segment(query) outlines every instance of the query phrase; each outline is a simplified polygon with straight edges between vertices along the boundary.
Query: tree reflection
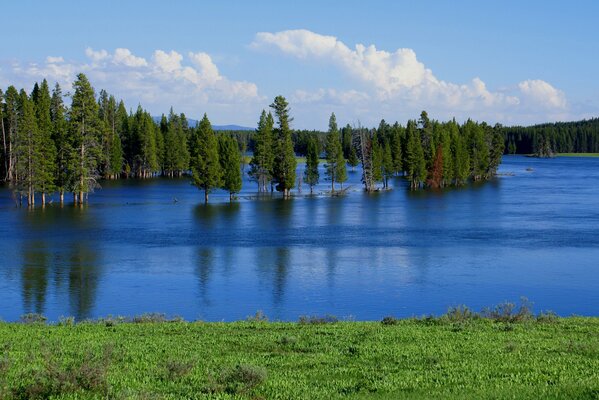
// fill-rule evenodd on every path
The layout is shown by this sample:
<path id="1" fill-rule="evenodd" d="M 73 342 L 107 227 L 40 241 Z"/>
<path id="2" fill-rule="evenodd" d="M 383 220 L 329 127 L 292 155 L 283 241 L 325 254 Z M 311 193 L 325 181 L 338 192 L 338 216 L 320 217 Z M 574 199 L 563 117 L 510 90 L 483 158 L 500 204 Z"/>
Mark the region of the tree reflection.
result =
<path id="1" fill-rule="evenodd" d="M 68 257 L 68 287 L 70 312 L 76 319 L 80 320 L 90 318 L 93 308 L 101 271 L 98 261 L 99 257 L 96 251 L 84 242 L 78 242 L 72 244 L 69 250 Z"/>
<path id="2" fill-rule="evenodd" d="M 51 268 L 50 263 L 51 258 L 45 243 L 37 241 L 27 246 L 23 246 L 22 253 L 23 264 L 21 270 L 22 295 L 23 301 L 23 308 L 26 313 L 42 313 L 44 312 L 48 282 L 49 269 Z"/>

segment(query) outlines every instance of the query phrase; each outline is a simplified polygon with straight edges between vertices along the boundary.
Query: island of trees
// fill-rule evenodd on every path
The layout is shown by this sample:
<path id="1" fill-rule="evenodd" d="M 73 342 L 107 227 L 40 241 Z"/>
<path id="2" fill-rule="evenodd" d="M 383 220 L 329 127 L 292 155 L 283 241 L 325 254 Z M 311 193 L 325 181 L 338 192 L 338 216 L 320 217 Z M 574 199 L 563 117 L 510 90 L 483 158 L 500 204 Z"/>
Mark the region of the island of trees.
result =
<path id="1" fill-rule="evenodd" d="M 530 154 L 542 157 L 550 157 L 556 153 L 599 153 L 599 117 L 594 119 L 571 122 L 562 122 L 547 124 L 542 124 L 526 127 L 519 126 L 505 127 L 503 131 L 506 153 L 511 154 Z"/>
<path id="2" fill-rule="evenodd" d="M 418 120 L 409 120 L 405 126 L 397 122 L 390 124 L 382 120 L 377 128 L 370 129 L 359 126 L 338 127 L 335 115 L 331 115 L 327 132 L 292 130 L 289 104 L 283 96 L 277 96 L 267 110 L 262 111 L 255 131 L 214 131 L 206 113 L 196 126 L 190 126 L 185 114 L 176 114 L 173 110 L 157 119 L 139 105 L 135 112 L 127 110 L 123 102 L 101 89 L 98 95 L 84 74 L 79 74 L 73 85 L 73 95 L 65 95 L 57 83 L 51 90 L 46 80 L 35 84 L 31 93 L 11 86 L 0 92 L 0 116 L 2 135 L 2 153 L 0 157 L 0 177 L 12 188 L 16 204 L 34 206 L 36 198 L 45 205 L 48 195 L 57 193 L 61 204 L 65 201 L 65 194 L 72 194 L 73 204 L 85 204 L 89 193 L 98 188 L 100 179 L 167 177 L 190 176 L 192 184 L 202 191 L 204 201 L 208 202 L 210 193 L 217 189 L 225 189 L 232 199 L 241 191 L 245 150 L 253 151 L 248 175 L 257 182 L 259 192 L 276 191 L 288 198 L 301 181 L 310 187 L 310 191 L 322 179 L 329 181 L 332 195 L 341 192 L 348 175 L 347 169 L 361 165 L 363 188 L 369 192 L 388 189 L 391 176 L 404 176 L 411 189 L 438 188 L 463 185 L 470 181 L 488 180 L 495 175 L 505 148 L 506 130 L 498 125 L 494 126 L 469 120 L 462 124 L 455 121 L 441 122 L 431 119 L 424 110 Z M 298 177 L 296 156 L 306 156 L 306 164 L 302 174 Z M 324 177 L 319 176 L 319 164 L 321 156 L 325 158 Z M 65 105 L 64 97 L 70 97 L 70 106 Z"/>

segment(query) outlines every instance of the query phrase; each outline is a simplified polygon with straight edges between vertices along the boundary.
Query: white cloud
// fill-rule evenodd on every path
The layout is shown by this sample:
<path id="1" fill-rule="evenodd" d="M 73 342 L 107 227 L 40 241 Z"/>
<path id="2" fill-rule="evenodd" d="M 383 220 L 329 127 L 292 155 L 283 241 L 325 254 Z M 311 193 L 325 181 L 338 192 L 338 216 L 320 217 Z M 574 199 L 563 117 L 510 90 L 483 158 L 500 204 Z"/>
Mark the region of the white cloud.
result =
<path id="1" fill-rule="evenodd" d="M 300 29 L 275 32 L 258 32 L 250 47 L 256 49 L 275 49 L 290 56 L 309 62 L 320 62 L 334 66 L 349 75 L 355 93 L 362 93 L 361 99 L 370 99 L 370 112 L 379 113 L 387 109 L 397 109 L 413 113 L 423 109 L 429 110 L 440 118 L 464 118 L 473 117 L 508 123 L 519 118 L 534 120 L 552 116 L 567 109 L 567 104 L 564 93 L 543 80 L 527 80 L 501 91 L 489 90 L 484 82 L 477 76 L 465 85 L 441 80 L 418 59 L 414 50 L 403 47 L 392 52 L 378 49 L 373 45 L 356 44 L 352 49 L 335 37 Z M 297 90 L 294 97 L 301 103 L 337 102 L 341 92 L 347 94 L 351 90 L 321 89 L 314 90 Z"/>
<path id="2" fill-rule="evenodd" d="M 9 71 L 3 71 L 2 78 L 14 84 L 29 87 L 36 81 L 46 79 L 50 82 L 58 82 L 65 92 L 69 91 L 77 73 L 82 72 L 86 74 L 96 89 L 104 89 L 124 99 L 128 107 L 134 107 L 139 103 L 154 113 L 158 114 L 167 112 L 172 105 L 177 112 L 185 112 L 188 116 L 197 118 L 206 112 L 224 123 L 247 123 L 255 120 L 265 99 L 259 95 L 257 85 L 251 82 L 231 80 L 223 76 L 209 54 L 203 52 L 189 53 L 187 58 L 176 51 L 155 50 L 150 60 L 137 55 L 125 48 L 118 48 L 112 53 L 104 49 L 96 50 L 88 47 L 85 51 L 87 62 L 66 62 L 62 57 L 48 56 L 44 63 L 31 63 L 23 65 L 17 62 L 10 66 Z"/>
<path id="3" fill-rule="evenodd" d="M 138 67 L 147 66 L 147 61 L 143 58 L 134 56 L 128 49 L 122 48 L 116 48 L 113 58 L 113 62 L 116 64 L 122 64 L 129 67 Z"/>
<path id="4" fill-rule="evenodd" d="M 59 56 L 59 57 L 48 56 L 47 58 L 46 56 L 46 62 L 49 63 L 53 64 L 54 63 L 62 63 L 64 62 L 64 58 Z"/>
<path id="5" fill-rule="evenodd" d="M 521 82 L 518 86 L 523 95 L 535 103 L 548 108 L 559 109 L 565 109 L 567 105 L 565 94 L 561 91 L 555 88 L 545 81 L 536 79 L 538 80 L 528 80 Z"/>

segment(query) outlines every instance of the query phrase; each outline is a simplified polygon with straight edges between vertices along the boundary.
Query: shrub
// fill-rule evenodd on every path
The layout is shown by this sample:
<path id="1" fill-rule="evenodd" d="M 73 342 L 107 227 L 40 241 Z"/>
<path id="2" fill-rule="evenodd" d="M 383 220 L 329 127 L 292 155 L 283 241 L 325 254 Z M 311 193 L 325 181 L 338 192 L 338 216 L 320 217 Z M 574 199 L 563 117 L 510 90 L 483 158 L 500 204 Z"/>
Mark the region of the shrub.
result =
<path id="1" fill-rule="evenodd" d="M 170 381 L 174 381 L 179 379 L 189 374 L 194 367 L 196 363 L 190 361 L 186 362 L 181 361 L 177 360 L 167 360 L 164 366 L 164 376 L 165 380 Z"/>
<path id="2" fill-rule="evenodd" d="M 539 313 L 536 318 L 536 321 L 540 323 L 554 323 L 558 322 L 559 318 L 559 317 L 555 312 L 551 311 L 546 311 Z"/>
<path id="3" fill-rule="evenodd" d="M 37 313 L 27 313 L 20 316 L 20 322 L 26 324 L 45 324 L 47 320 L 47 318 L 41 314 Z"/>
<path id="4" fill-rule="evenodd" d="M 137 316 L 133 317 L 132 322 L 135 323 L 156 323 L 167 322 L 169 321 L 164 313 L 147 313 Z"/>
<path id="5" fill-rule="evenodd" d="M 512 323 L 525 322 L 533 319 L 532 306 L 530 302 L 525 298 L 521 298 L 521 303 L 519 307 L 514 303 L 505 302 L 498 305 L 491 309 L 487 308 L 483 310 L 483 316 L 497 322 Z"/>
<path id="6" fill-rule="evenodd" d="M 75 324 L 75 318 L 71 316 L 67 317 L 61 316 L 63 317 L 60 317 L 57 325 L 60 326 L 74 326 Z"/>
<path id="7" fill-rule="evenodd" d="M 451 322 L 465 322 L 480 318 L 479 314 L 470 310 L 466 305 L 460 305 L 455 307 L 450 307 L 447 312 L 443 317 L 447 320 Z"/>
<path id="8" fill-rule="evenodd" d="M 268 318 L 264 313 L 262 310 L 257 310 L 254 316 L 248 316 L 246 319 L 246 321 L 251 322 L 268 322 Z"/>
<path id="9" fill-rule="evenodd" d="M 242 395 L 247 394 L 256 387 L 266 380 L 267 376 L 267 372 L 265 368 L 241 364 L 231 368 L 223 369 L 215 382 L 214 380 L 209 388 L 209 392 L 223 392 L 234 395 L 237 394 Z"/>
<path id="10" fill-rule="evenodd" d="M 392 316 L 387 316 L 383 318 L 381 322 L 384 325 L 396 325 L 399 323 L 399 319 L 396 318 Z"/>

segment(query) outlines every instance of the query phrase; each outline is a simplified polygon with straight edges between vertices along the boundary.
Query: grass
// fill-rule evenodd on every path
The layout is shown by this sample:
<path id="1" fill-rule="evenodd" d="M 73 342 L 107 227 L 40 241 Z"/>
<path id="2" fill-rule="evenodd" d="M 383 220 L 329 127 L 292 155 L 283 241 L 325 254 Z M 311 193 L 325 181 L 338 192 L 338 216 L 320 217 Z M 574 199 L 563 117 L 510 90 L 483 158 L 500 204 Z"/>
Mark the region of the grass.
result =
<path id="1" fill-rule="evenodd" d="M 368 398 L 383 399 L 412 398 L 599 398 L 599 318 L 578 317 L 560 318 L 550 312 L 534 316 L 524 303 L 520 307 L 507 303 L 476 314 L 465 307 L 455 307 L 443 316 L 406 319 L 387 317 L 382 322 L 345 322 L 332 317 L 304 317 L 298 322 L 269 322 L 261 312 L 245 321 L 229 323 L 187 322 L 150 315 L 132 319 L 104 319 L 92 322 L 47 324 L 43 319 L 30 316 L 21 323 L 0 323 L 0 399 L 80 399 L 91 398 L 141 399 L 215 398 L 222 399 L 304 399 Z"/>
<path id="2" fill-rule="evenodd" d="M 557 153 L 557 156 L 560 157 L 599 157 L 599 153 Z"/>

